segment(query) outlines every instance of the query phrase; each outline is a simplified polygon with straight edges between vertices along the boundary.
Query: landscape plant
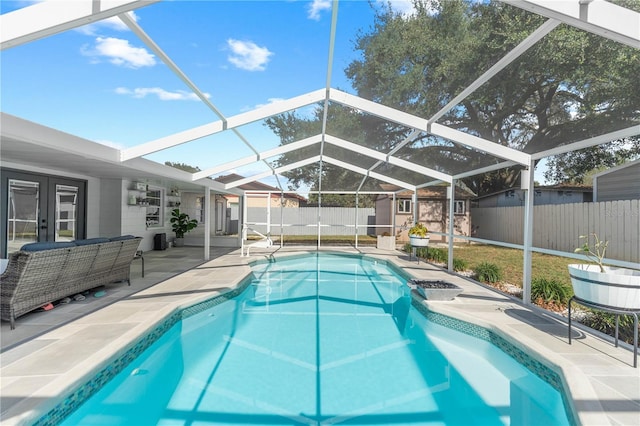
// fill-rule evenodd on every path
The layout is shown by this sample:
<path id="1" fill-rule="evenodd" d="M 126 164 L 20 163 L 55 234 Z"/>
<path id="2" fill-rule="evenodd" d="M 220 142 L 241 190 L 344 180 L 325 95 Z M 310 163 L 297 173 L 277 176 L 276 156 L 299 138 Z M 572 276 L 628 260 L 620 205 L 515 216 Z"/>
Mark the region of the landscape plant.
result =
<path id="1" fill-rule="evenodd" d="M 580 240 L 584 240 L 584 243 L 573 251 L 576 253 L 582 253 L 590 260 L 597 264 L 600 268 L 600 272 L 604 273 L 605 270 L 603 262 L 609 242 L 606 240 L 601 240 L 596 233 L 590 233 L 592 234 L 580 236 Z"/>
<path id="2" fill-rule="evenodd" d="M 453 265 L 454 271 L 459 272 L 464 271 L 468 269 L 468 263 L 464 259 L 454 258 L 453 261 Z"/>
<path id="3" fill-rule="evenodd" d="M 489 283 L 496 283 L 502 280 L 503 275 L 501 270 L 499 266 L 493 263 L 486 262 L 482 262 L 474 268 L 474 272 L 476 277 L 479 281 Z"/>
<path id="4" fill-rule="evenodd" d="M 531 299 L 535 301 L 540 299 L 547 303 L 552 302 L 561 306 L 566 305 L 571 295 L 571 289 L 555 279 L 549 279 L 542 277 L 533 277 L 531 284 Z"/>

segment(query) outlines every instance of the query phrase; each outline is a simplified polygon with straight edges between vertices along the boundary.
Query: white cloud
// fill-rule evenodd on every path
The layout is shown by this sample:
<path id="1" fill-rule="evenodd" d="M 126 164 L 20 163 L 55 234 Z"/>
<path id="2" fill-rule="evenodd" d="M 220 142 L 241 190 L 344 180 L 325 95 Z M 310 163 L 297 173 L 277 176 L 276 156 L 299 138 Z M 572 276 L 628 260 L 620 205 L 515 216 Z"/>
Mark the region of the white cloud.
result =
<path id="1" fill-rule="evenodd" d="M 120 87 L 115 90 L 117 94 L 130 96 L 134 98 L 144 98 L 150 95 L 155 95 L 159 100 L 166 101 L 181 101 L 185 100 L 190 101 L 196 101 L 201 100 L 195 93 L 179 90 L 171 92 L 158 87 L 146 88 L 139 88 L 131 89 Z M 210 98 L 209 94 L 205 93 L 206 98 Z"/>
<path id="2" fill-rule="evenodd" d="M 155 56 L 147 51 L 145 48 L 131 46 L 127 40 L 110 37 L 97 37 L 93 49 L 82 48 L 81 52 L 87 56 L 93 57 L 97 63 L 101 57 L 106 57 L 108 61 L 115 65 L 122 66 L 135 69 L 143 67 L 150 67 L 156 64 Z"/>
<path id="3" fill-rule="evenodd" d="M 258 104 L 254 107 L 249 108 L 246 110 L 251 110 L 274 104 L 281 102 L 285 100 L 284 98 L 269 98 L 268 100 L 267 98 L 267 103 L 262 104 Z"/>
<path id="4" fill-rule="evenodd" d="M 229 62 L 230 62 L 237 67 L 249 71 L 265 71 L 266 65 L 273 53 L 269 51 L 266 47 L 258 47 L 255 43 L 248 41 L 241 41 L 233 39 L 228 39 L 227 44 L 232 53 L 228 57 Z"/>
<path id="5" fill-rule="evenodd" d="M 75 30 L 86 35 L 94 36 L 99 34 L 100 30 L 105 29 L 122 32 L 124 31 L 128 31 L 129 29 L 123 21 L 116 16 L 109 18 L 80 27 Z M 127 14 L 133 21 L 138 22 L 139 17 L 132 11 Z"/>
<path id="6" fill-rule="evenodd" d="M 308 14 L 308 18 L 316 21 L 320 20 L 320 15 L 322 11 L 327 11 L 331 9 L 331 0 L 313 0 L 309 7 Z"/>
<path id="7" fill-rule="evenodd" d="M 414 14 L 415 10 L 413 3 L 414 0 L 376 0 L 377 3 L 380 3 L 385 5 L 389 4 L 392 10 L 406 18 Z M 431 11 L 435 11 L 435 9 L 431 8 Z"/>

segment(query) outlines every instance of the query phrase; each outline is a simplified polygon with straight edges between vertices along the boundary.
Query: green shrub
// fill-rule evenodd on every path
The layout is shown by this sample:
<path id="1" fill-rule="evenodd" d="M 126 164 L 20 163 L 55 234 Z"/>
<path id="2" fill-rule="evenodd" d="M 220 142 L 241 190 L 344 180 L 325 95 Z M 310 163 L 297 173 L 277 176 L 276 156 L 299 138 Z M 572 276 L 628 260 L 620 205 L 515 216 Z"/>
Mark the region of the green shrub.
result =
<path id="1" fill-rule="evenodd" d="M 582 322 L 589 327 L 614 337 L 615 327 L 615 314 L 606 313 L 601 311 L 592 311 L 590 315 L 586 316 Z M 631 315 L 620 315 L 619 326 L 619 338 L 628 343 L 633 344 L 633 336 L 634 320 Z"/>
<path id="2" fill-rule="evenodd" d="M 474 268 L 474 272 L 478 280 L 483 282 L 490 283 L 495 283 L 501 280 L 503 275 L 500 267 L 495 264 L 490 263 L 486 262 L 482 262 Z"/>
<path id="3" fill-rule="evenodd" d="M 557 280 L 544 278 L 540 277 L 532 278 L 531 289 L 531 299 L 536 300 L 540 298 L 546 302 L 554 302 L 565 305 L 568 301 L 571 295 L 571 290 L 566 286 Z"/>
<path id="4" fill-rule="evenodd" d="M 448 249 L 442 248 L 432 247 L 434 248 L 428 248 L 427 259 L 430 261 L 440 263 L 447 263 L 448 259 Z"/>
<path id="5" fill-rule="evenodd" d="M 453 258 L 453 267 L 456 272 L 463 271 L 467 270 L 468 266 L 468 264 L 466 260 L 457 258 Z"/>

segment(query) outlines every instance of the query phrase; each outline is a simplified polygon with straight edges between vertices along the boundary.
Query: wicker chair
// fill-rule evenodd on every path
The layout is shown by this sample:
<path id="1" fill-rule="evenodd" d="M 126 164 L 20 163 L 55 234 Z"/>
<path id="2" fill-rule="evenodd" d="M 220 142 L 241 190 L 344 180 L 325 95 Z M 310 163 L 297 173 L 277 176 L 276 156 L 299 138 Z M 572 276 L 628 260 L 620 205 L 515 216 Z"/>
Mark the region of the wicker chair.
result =
<path id="1" fill-rule="evenodd" d="M 0 319 L 10 321 L 11 329 L 15 329 L 15 319 L 47 303 L 116 281 L 126 281 L 130 284 L 130 266 L 142 237 L 123 236 L 110 239 L 99 238 L 69 242 L 27 244 L 19 251 L 11 255 L 6 270 L 0 277 Z"/>

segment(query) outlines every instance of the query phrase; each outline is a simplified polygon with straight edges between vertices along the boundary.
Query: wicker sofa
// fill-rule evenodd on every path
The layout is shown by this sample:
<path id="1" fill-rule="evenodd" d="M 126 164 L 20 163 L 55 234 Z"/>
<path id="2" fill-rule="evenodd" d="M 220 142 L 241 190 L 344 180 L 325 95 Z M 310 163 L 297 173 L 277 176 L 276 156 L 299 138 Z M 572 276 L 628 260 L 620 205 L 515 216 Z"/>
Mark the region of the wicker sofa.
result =
<path id="1" fill-rule="evenodd" d="M 6 270 L 0 277 L 0 318 L 11 322 L 11 329 L 15 329 L 15 319 L 43 305 L 111 282 L 126 281 L 130 284 L 130 266 L 142 238 L 128 235 L 111 238 L 96 238 L 66 242 L 31 243 L 22 247 L 20 251 L 11 254 Z"/>

